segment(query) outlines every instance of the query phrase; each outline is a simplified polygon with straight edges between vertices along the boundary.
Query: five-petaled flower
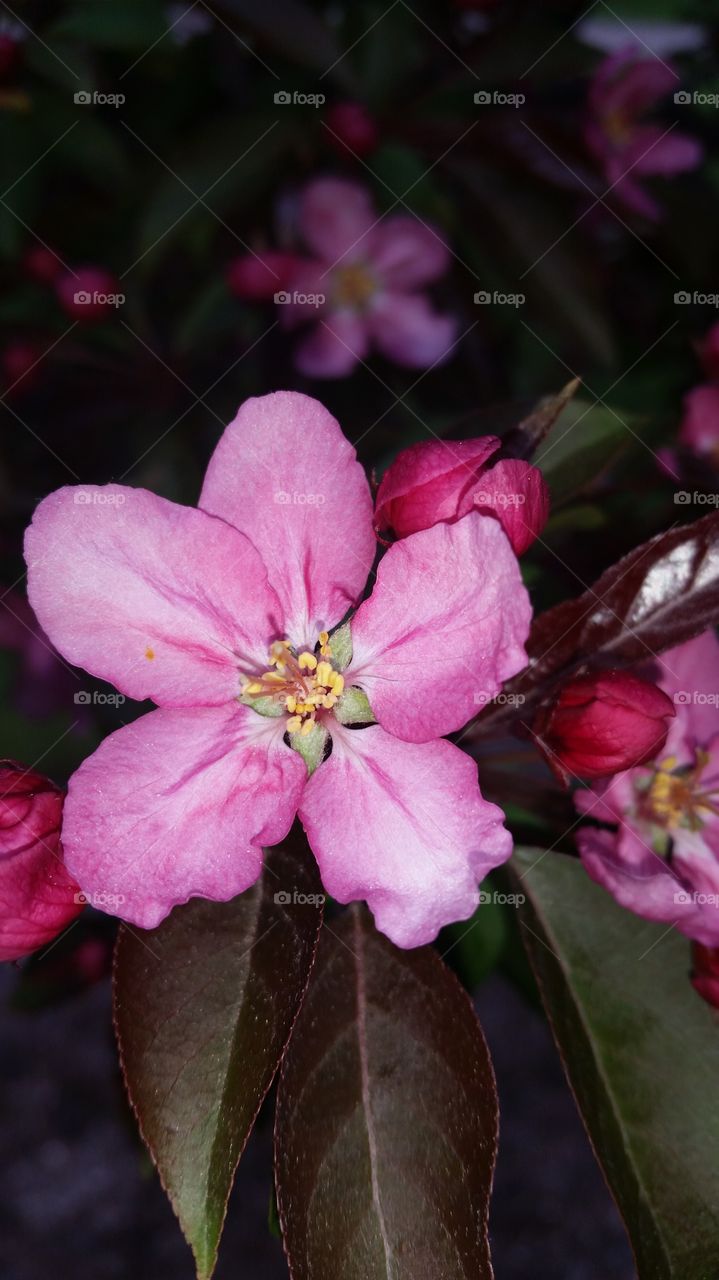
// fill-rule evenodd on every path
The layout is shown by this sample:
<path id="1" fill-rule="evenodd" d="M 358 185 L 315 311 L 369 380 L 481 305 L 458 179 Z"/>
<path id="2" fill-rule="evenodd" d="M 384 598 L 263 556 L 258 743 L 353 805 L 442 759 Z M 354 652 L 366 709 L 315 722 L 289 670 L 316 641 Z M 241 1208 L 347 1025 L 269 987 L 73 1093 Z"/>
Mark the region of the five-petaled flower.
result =
<path id="1" fill-rule="evenodd" d="M 719 644 L 713 632 L 709 632 L 662 655 L 660 685 L 673 698 L 676 710 L 665 745 L 656 761 L 621 773 L 591 790 L 579 791 L 575 797 L 580 811 L 600 822 L 618 824 L 615 831 L 589 826 L 581 828 L 577 837 L 582 860 L 589 874 L 612 893 L 619 903 L 642 916 L 674 924 L 683 933 L 708 946 L 719 946 L 719 727 L 716 714 L 719 701 Z"/>
<path id="2" fill-rule="evenodd" d="M 380 928 L 402 947 L 425 943 L 447 922 L 472 914 L 479 880 L 511 852 L 500 809 L 481 798 L 474 761 L 442 737 L 460 729 L 523 663 L 531 609 L 514 554 L 498 520 L 477 514 L 412 535 L 390 548 L 378 566 L 373 593 L 344 621 L 361 597 L 376 554 L 368 480 L 337 423 L 318 402 L 296 393 L 280 392 L 246 402 L 222 437 L 209 465 L 198 509 L 185 508 L 148 492 L 114 485 L 61 489 L 41 502 L 26 538 L 30 597 L 41 624 L 65 657 L 137 699 L 152 698 L 159 708 L 110 735 L 70 780 L 62 833 L 68 867 L 92 900 L 120 902 L 117 915 L 150 928 L 192 895 L 225 901 L 246 889 L 261 872 L 263 847 L 282 841 L 298 812 L 328 892 L 342 902 L 366 898 Z"/>

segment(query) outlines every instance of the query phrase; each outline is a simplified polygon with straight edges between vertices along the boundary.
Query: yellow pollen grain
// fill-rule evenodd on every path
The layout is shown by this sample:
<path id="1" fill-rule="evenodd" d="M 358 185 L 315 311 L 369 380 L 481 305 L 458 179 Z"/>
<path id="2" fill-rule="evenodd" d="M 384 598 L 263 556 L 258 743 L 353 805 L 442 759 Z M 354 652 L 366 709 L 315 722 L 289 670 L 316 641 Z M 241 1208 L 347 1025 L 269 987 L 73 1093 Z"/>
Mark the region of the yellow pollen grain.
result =
<path id="1" fill-rule="evenodd" d="M 325 686 L 330 686 L 333 674 L 333 670 L 330 664 L 325 661 L 321 661 L 316 668 L 315 678 L 318 683 Z"/>
<path id="2" fill-rule="evenodd" d="M 291 713 L 295 713 L 297 709 L 297 699 L 293 696 L 289 695 L 285 700 L 285 706 L 287 711 Z"/>
<path id="3" fill-rule="evenodd" d="M 300 731 L 303 736 L 307 736 L 311 732 L 315 725 L 315 720 L 311 718 L 304 721 L 301 727 Z"/>
<path id="4" fill-rule="evenodd" d="M 151 647 L 147 647 L 145 651 L 145 655 L 144 655 L 147 660 L 154 660 L 155 656 L 155 652 Z"/>
<path id="5" fill-rule="evenodd" d="M 341 695 L 344 689 L 345 683 L 344 676 L 339 673 L 333 671 L 331 679 L 329 683 L 333 693 L 337 698 Z"/>
<path id="6" fill-rule="evenodd" d="M 262 693 L 262 684 L 258 682 L 251 682 L 243 685 L 243 693 L 247 695 L 254 695 Z"/>
<path id="7" fill-rule="evenodd" d="M 288 733 L 294 733 L 301 730 L 303 722 L 300 715 L 296 715 L 289 718 L 286 725 Z"/>
<path id="8" fill-rule="evenodd" d="M 314 671 L 317 667 L 317 660 L 314 655 L 306 651 L 299 655 L 298 662 L 300 669 Z"/>

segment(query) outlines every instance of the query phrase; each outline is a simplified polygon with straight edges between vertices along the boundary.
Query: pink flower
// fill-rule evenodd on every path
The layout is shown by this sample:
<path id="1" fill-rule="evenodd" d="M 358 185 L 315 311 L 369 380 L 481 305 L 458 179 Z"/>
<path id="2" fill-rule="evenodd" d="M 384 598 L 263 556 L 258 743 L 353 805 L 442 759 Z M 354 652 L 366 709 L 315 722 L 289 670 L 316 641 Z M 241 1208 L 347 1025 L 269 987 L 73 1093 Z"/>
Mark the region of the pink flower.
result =
<path id="1" fill-rule="evenodd" d="M 63 862 L 59 833 L 63 802 L 62 792 L 47 779 L 11 761 L 1 761 L 0 766 L 0 960 L 17 959 L 47 944 L 79 914 L 83 906 L 77 884 L 69 877 Z"/>
<path id="2" fill-rule="evenodd" d="M 62 274 L 56 279 L 56 290 L 59 302 L 68 316 L 74 320 L 86 323 L 94 323 L 104 318 L 112 305 L 107 298 L 119 294 L 119 283 L 114 275 L 101 266 L 79 266 L 75 271 Z"/>
<path id="3" fill-rule="evenodd" d="M 608 782 L 575 794 L 578 810 L 602 823 L 617 824 L 615 830 L 581 827 L 577 837 L 582 860 L 591 877 L 608 889 L 621 905 L 647 918 L 675 923 L 679 930 L 707 946 L 719 945 L 719 726 L 716 719 L 719 694 L 719 644 L 713 632 L 709 632 L 664 654 L 660 661 L 662 673 L 659 683 L 673 699 L 677 714 L 671 725 L 663 755 L 652 766 L 641 766 L 619 774 Z"/>
<path id="4" fill-rule="evenodd" d="M 153 698 L 159 708 L 110 735 L 71 779 L 62 830 L 67 866 L 94 902 L 120 901 L 115 914 L 150 928 L 192 895 L 226 901 L 249 887 L 261 872 L 263 847 L 282 841 L 298 812 L 329 893 L 342 902 L 366 898 L 381 929 L 402 947 L 428 942 L 447 921 L 468 917 L 477 903 L 476 882 L 510 855 L 511 842 L 498 809 L 481 798 L 474 761 L 441 736 L 458 731 L 523 663 L 531 609 L 515 557 L 497 522 L 474 513 L 455 525 L 439 525 L 390 547 L 379 566 L 373 592 L 353 613 L 349 628 L 334 629 L 361 598 L 376 552 L 369 484 L 338 424 L 318 402 L 297 393 L 281 392 L 246 402 L 219 442 L 205 478 L 199 510 L 182 507 L 148 492 L 114 485 L 61 489 L 41 502 L 26 538 L 30 598 L 42 625 L 64 656 L 136 699 Z"/>
<path id="5" fill-rule="evenodd" d="M 297 347 L 294 360 L 299 371 L 310 377 L 342 378 L 352 372 L 357 362 L 366 358 L 373 347 L 398 364 L 414 368 L 428 368 L 447 358 L 458 331 L 456 318 L 436 313 L 422 289 L 446 273 L 450 252 L 439 234 L 426 224 L 407 214 L 378 217 L 366 187 L 344 179 L 325 178 L 312 181 L 303 191 L 299 207 L 299 231 L 312 257 L 301 262 L 286 287 L 293 296 L 283 305 L 282 318 L 288 328 L 309 320 L 318 321 Z"/>
<path id="6" fill-rule="evenodd" d="M 540 470 L 525 461 L 509 459 L 488 466 L 488 460 L 500 446 L 500 440 L 492 435 L 466 441 L 434 441 L 416 444 L 402 451 L 384 474 L 376 498 L 376 526 L 379 531 L 392 530 L 398 538 L 432 527 L 439 521 L 455 521 L 473 510 L 497 517 L 518 555 L 528 548 L 544 527 L 549 513 L 549 491 Z"/>
<path id="7" fill-rule="evenodd" d="M 680 82 L 669 64 L 646 54 L 632 44 L 608 56 L 598 67 L 590 87 L 588 104 L 589 116 L 585 131 L 586 142 L 618 198 L 637 213 L 652 219 L 660 217 L 660 208 L 638 179 L 657 175 L 668 177 L 700 165 L 702 157 L 701 145 L 694 138 L 659 125 L 641 123 L 643 116 L 659 101 L 676 90 Z"/>
<path id="8" fill-rule="evenodd" d="M 645 762 L 660 751 L 667 737 L 669 722 L 675 715 L 675 707 L 668 695 L 655 685 L 628 672 L 606 671 L 578 677 L 564 684 L 543 720 L 539 734 L 562 768 L 580 778 L 600 778 Z"/>
<path id="9" fill-rule="evenodd" d="M 703 385 L 694 388 L 685 395 L 683 401 L 683 414 L 678 438 L 681 445 L 700 457 L 708 457 L 719 466 L 719 386 Z"/>

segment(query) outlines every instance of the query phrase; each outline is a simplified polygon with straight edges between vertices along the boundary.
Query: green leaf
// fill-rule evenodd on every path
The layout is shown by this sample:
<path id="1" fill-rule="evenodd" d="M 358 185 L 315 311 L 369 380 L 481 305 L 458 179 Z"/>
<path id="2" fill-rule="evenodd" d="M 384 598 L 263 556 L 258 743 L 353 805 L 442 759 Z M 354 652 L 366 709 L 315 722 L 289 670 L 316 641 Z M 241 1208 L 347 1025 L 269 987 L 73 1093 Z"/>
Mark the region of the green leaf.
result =
<path id="1" fill-rule="evenodd" d="M 115 1022 L 128 1092 L 145 1140 L 196 1261 L 198 1278 L 206 1280 L 213 1272 L 228 1199 L 238 1161 L 283 1052 L 308 981 L 321 921 L 321 895 L 314 862 L 304 840 L 276 847 L 267 854 L 264 874 L 254 887 L 227 904 L 195 899 L 177 909 L 156 929 L 146 932 L 123 927 L 118 941 L 115 970 Z"/>
<path id="2" fill-rule="evenodd" d="M 662 924 L 649 923 L 618 907 L 608 893 L 591 881 L 578 860 L 563 855 L 523 849 L 513 858 L 527 902 L 521 907 L 524 939 L 574 1094 L 597 1155 L 626 1224 L 635 1253 L 639 1280 L 714 1280 L 719 1249 L 719 1039 L 716 1016 L 693 991 L 688 980 L 689 948 L 687 940 Z"/>
<path id="3" fill-rule="evenodd" d="M 316 969 L 283 1066 L 278 1093 L 276 1132 L 276 1176 L 280 1219 L 293 1280 L 421 1280 L 491 1280 L 487 1235 L 487 1213 L 496 1145 L 496 1094 L 488 1052 L 471 1004 L 457 981 L 433 949 L 400 950 L 378 933 L 365 909 L 353 908 L 322 934 Z"/>
<path id="4" fill-rule="evenodd" d="M 624 410 L 617 413 L 599 404 L 593 404 L 579 398 L 566 406 L 532 461 L 540 467 L 550 487 L 553 503 L 566 502 L 593 482 L 632 444 L 636 444 L 640 426 L 635 416 L 627 414 Z"/>
<path id="5" fill-rule="evenodd" d="M 160 0 L 112 0 L 111 5 L 105 0 L 75 0 L 65 15 L 49 29 L 48 38 L 66 40 L 79 40 L 99 48 L 121 49 L 127 51 L 148 49 L 167 34 L 170 23 Z"/>

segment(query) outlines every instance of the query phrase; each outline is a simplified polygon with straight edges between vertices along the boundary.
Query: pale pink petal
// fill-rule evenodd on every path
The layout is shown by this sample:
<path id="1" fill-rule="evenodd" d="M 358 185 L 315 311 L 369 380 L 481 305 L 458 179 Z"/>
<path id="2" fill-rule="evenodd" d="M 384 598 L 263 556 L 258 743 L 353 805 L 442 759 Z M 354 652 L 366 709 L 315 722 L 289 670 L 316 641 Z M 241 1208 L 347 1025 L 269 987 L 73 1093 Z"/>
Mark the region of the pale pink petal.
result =
<path id="1" fill-rule="evenodd" d="M 199 505 L 246 533 L 261 550 L 272 584 L 283 606 L 286 636 L 299 645 L 315 644 L 318 632 L 338 623 L 363 590 L 377 549 L 372 528 L 372 502 L 368 482 L 353 448 L 330 413 L 315 399 L 293 392 L 278 392 L 245 402 L 221 438 L 208 467 Z"/>
<path id="2" fill-rule="evenodd" d="M 398 946 L 409 948 L 433 941 L 442 925 L 470 916 L 478 903 L 477 882 L 510 856 L 512 843 L 499 808 L 481 799 L 475 761 L 448 742 L 437 741 L 420 745 L 396 741 L 378 725 L 355 731 L 332 729 L 333 749 L 329 758 L 309 779 L 301 802 L 300 817 L 316 857 L 325 889 L 339 901 L 367 900 L 378 927 Z"/>
<path id="3" fill-rule="evenodd" d="M 474 509 L 483 514 L 494 514 L 500 521 L 517 555 L 522 554 L 543 530 L 549 515 L 550 498 L 547 484 L 538 468 L 522 460 L 506 459 L 498 462 L 483 473 L 471 492 L 467 492 L 459 508 L 460 517 L 469 509 Z"/>
<path id="4" fill-rule="evenodd" d="M 499 692 L 502 682 L 521 670 L 527 662 L 524 646 L 531 617 L 531 605 L 522 581 L 517 560 L 498 520 L 472 513 L 453 524 L 438 524 L 394 544 L 381 560 L 372 597 L 363 602 L 352 621 L 353 660 L 345 679 L 365 689 L 376 718 L 389 732 L 410 742 L 426 742 L 459 729 Z"/>
<path id="5" fill-rule="evenodd" d="M 705 747 L 715 735 L 719 724 L 718 704 L 719 698 L 719 641 L 712 629 L 695 638 L 660 654 L 655 661 L 659 676 L 658 683 L 673 700 L 677 711 L 676 721 L 671 726 L 664 753 L 680 755 L 681 759 L 692 758 L 694 743 Z M 690 748 L 689 752 L 681 749 L 685 742 Z"/>
<path id="6" fill-rule="evenodd" d="M 640 176 L 661 175 L 667 177 L 698 167 L 703 158 L 703 149 L 698 140 L 675 130 L 668 133 L 661 126 L 647 125 L 635 128 L 630 146 L 626 150 L 623 157 L 625 168 Z"/>
<path id="7" fill-rule="evenodd" d="M 634 785 L 637 778 L 644 776 L 649 778 L 648 771 L 642 768 L 620 772 L 607 779 L 598 780 L 592 787 L 576 789 L 573 794 L 574 803 L 579 812 L 600 822 L 616 823 L 621 821 L 634 805 L 636 799 Z"/>
<path id="8" fill-rule="evenodd" d="M 347 310 L 331 313 L 298 342 L 294 352 L 294 362 L 299 371 L 307 377 L 318 378 L 340 378 L 348 376 L 354 371 L 358 362 L 367 356 L 369 345 L 366 320 L 358 313 Z"/>
<path id="9" fill-rule="evenodd" d="M 299 215 L 300 234 L 309 249 L 324 262 L 333 264 L 341 260 L 346 263 L 366 255 L 367 247 L 365 237 L 377 220 L 371 194 L 365 186 L 345 179 L 327 177 L 317 179 L 307 185 L 300 198 Z"/>
<path id="10" fill-rule="evenodd" d="M 48 496 L 37 509 L 25 541 L 29 599 L 45 632 L 67 660 L 116 685 L 124 694 L 137 699 L 151 698 L 162 705 L 218 705 L 239 695 L 241 675 L 266 663 L 268 644 L 283 631 L 279 601 L 268 584 L 264 566 L 253 545 L 233 528 L 201 511 L 177 505 L 144 490 L 108 485 L 64 488 Z"/>
<path id="11" fill-rule="evenodd" d="M 156 926 L 174 906 L 196 896 L 226 902 L 256 881 L 262 867 L 262 849 L 283 839 L 292 824 L 306 777 L 305 763 L 281 740 L 285 722 L 264 718 L 236 703 L 225 708 L 159 709 L 110 735 L 70 779 L 62 832 L 66 863 L 92 905 L 146 929 Z"/>
<path id="12" fill-rule="evenodd" d="M 371 232 L 369 254 L 373 269 L 381 278 L 386 288 L 391 292 L 403 292 L 420 288 L 435 281 L 447 271 L 450 263 L 450 250 L 438 230 L 412 216 L 396 215 L 384 220 Z"/>
<path id="13" fill-rule="evenodd" d="M 382 293 L 378 295 L 368 318 L 371 334 L 380 350 L 387 358 L 401 365 L 413 368 L 426 368 L 439 364 L 451 355 L 460 324 L 455 316 L 437 313 L 423 294 Z"/>
<path id="14" fill-rule="evenodd" d="M 415 444 L 401 451 L 382 478 L 376 497 L 376 524 L 378 529 L 391 529 L 401 538 L 441 521 L 455 518 L 465 491 L 473 488 L 484 462 L 499 448 L 500 442 L 496 436 L 486 436 L 466 441 L 434 440 Z"/>
<path id="15" fill-rule="evenodd" d="M 603 60 L 596 72 L 591 85 L 589 99 L 591 109 L 598 116 L 620 117 L 630 121 L 644 114 L 665 96 L 675 91 L 680 82 L 670 65 L 649 54 L 644 54 L 633 45 L 627 45 Z"/>

